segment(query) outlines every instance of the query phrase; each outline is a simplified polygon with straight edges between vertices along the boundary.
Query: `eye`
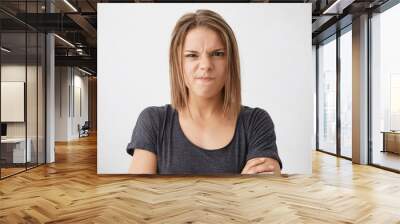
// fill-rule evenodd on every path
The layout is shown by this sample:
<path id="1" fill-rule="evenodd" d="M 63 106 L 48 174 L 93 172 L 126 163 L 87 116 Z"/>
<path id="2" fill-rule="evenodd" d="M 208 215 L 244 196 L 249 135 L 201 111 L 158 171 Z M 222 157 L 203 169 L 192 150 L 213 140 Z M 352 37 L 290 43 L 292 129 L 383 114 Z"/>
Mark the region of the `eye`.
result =
<path id="1" fill-rule="evenodd" d="M 214 56 L 221 57 L 225 55 L 223 51 L 214 51 L 216 52 L 212 52 L 211 56 Z"/>
<path id="2" fill-rule="evenodd" d="M 198 56 L 195 54 L 186 54 L 185 57 L 190 58 L 194 58 Z"/>

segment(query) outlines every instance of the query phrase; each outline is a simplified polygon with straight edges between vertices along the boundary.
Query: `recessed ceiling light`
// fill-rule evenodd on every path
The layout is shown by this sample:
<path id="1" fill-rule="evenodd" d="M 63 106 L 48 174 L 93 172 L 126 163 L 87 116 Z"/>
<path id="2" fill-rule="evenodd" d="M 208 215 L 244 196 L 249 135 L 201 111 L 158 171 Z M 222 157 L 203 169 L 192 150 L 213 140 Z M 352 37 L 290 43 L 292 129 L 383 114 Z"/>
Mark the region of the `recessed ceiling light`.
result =
<path id="1" fill-rule="evenodd" d="M 3 51 L 7 53 L 10 53 L 12 51 L 4 47 L 1 47 L 1 51 Z"/>
<path id="2" fill-rule="evenodd" d="M 60 36 L 56 34 L 53 35 L 68 45 L 74 48 L 75 48 L 75 45 L 74 45 L 65 39 Z"/>
<path id="3" fill-rule="evenodd" d="M 82 69 L 78 67 L 78 71 L 79 70 L 84 73 L 89 75 L 92 76 L 92 74 L 87 71 Z"/>
<path id="4" fill-rule="evenodd" d="M 67 1 L 69 0 L 64 0 L 64 1 L 73 11 L 78 12 L 78 10 L 69 2 Z"/>
<path id="5" fill-rule="evenodd" d="M 322 14 L 342 14 L 344 9 L 354 2 L 356 0 L 337 0 L 327 8 Z"/>

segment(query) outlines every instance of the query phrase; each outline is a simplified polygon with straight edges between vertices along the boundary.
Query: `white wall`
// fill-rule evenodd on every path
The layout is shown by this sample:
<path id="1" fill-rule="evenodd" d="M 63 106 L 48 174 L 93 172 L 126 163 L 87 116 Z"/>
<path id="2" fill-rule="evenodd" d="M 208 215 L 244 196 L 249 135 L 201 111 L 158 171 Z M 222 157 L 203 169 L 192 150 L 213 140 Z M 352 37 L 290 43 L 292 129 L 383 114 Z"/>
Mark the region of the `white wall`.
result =
<path id="1" fill-rule="evenodd" d="M 35 66 L 16 63 L 8 63 L 1 66 L 1 82 L 24 82 L 26 86 L 26 100 L 26 107 L 24 106 L 17 108 L 5 108 L 2 101 L 3 108 L 1 108 L 2 112 L 9 110 L 15 110 L 8 112 L 17 113 L 22 113 L 26 112 L 26 121 L 18 122 L 7 122 L 7 137 L 12 138 L 19 138 L 27 136 L 30 140 L 31 155 L 34 162 L 36 160 L 38 152 L 39 164 L 44 162 L 44 153 L 45 147 L 44 136 L 45 132 L 44 127 L 45 123 L 44 118 L 44 92 L 45 92 L 43 79 L 44 77 L 41 66 Z M 3 94 L 1 98 L 5 97 Z"/>
<path id="2" fill-rule="evenodd" d="M 73 138 L 77 138 L 79 137 L 79 133 L 77 128 L 78 124 L 83 125 L 85 121 L 88 121 L 88 77 L 86 76 L 81 76 L 85 74 L 76 69 L 74 71 L 74 82 L 73 84 L 75 88 L 74 92 L 75 96 L 74 95 L 75 103 L 74 108 L 75 112 L 72 120 L 72 127 L 71 134 Z M 79 92 L 78 94 L 77 90 L 80 90 L 80 99 L 78 96 Z M 79 111 L 79 107 L 81 107 L 81 114 Z M 81 101 L 79 104 L 79 100 Z"/>
<path id="3" fill-rule="evenodd" d="M 131 159 L 125 150 L 131 136 L 138 114 L 146 107 L 152 105 L 163 105 L 170 102 L 169 89 L 168 47 L 172 30 L 178 18 L 187 12 L 202 8 L 211 9 L 221 14 L 234 31 L 238 41 L 241 64 L 243 105 L 262 107 L 269 112 L 275 124 L 278 149 L 284 166 L 283 173 L 296 173 L 311 174 L 311 154 L 313 147 L 313 99 L 315 87 L 315 75 L 312 70 L 311 11 L 311 4 L 253 4 L 98 4 L 98 153 L 98 174 L 126 173 Z"/>
<path id="4" fill-rule="evenodd" d="M 7 137 L 24 137 L 26 133 L 25 126 L 28 125 L 28 136 L 29 138 L 34 132 L 36 136 L 36 118 L 37 120 L 36 111 L 37 106 L 36 101 L 36 88 L 27 88 L 27 122 L 7 122 Z M 1 66 L 1 82 L 26 82 L 26 77 L 27 75 L 29 86 L 36 86 L 36 66 L 27 66 L 19 64 L 5 64 Z M 7 110 L 7 108 L 2 108 L 2 110 Z M 21 109 L 24 110 L 24 108 Z"/>
<path id="5" fill-rule="evenodd" d="M 67 121 L 68 115 L 68 109 L 69 105 L 68 100 L 68 90 L 69 80 L 68 71 L 68 67 L 55 67 L 55 124 L 55 141 L 68 141 L 68 125 Z"/>
<path id="6" fill-rule="evenodd" d="M 78 124 L 83 125 L 84 121 L 88 121 L 88 80 L 87 76 L 83 76 L 83 73 L 72 67 L 56 67 L 55 88 L 55 141 L 67 141 L 79 138 L 77 126 Z M 82 114 L 80 114 L 78 109 L 75 104 L 79 104 L 77 96 L 78 92 L 76 90 L 81 89 L 81 97 L 80 97 L 82 108 Z"/>

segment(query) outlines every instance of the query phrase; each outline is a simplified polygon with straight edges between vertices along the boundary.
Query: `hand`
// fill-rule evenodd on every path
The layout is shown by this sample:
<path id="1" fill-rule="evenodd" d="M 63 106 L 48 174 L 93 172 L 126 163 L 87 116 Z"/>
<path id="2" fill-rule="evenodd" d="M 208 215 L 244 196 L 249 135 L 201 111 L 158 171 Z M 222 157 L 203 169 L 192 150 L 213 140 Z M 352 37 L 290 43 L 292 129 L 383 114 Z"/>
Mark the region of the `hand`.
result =
<path id="1" fill-rule="evenodd" d="M 241 173 L 242 174 L 271 174 L 280 175 L 280 168 L 279 163 L 275 160 L 270 158 L 264 157 L 257 157 L 259 158 L 255 158 L 248 160 L 246 164 Z"/>

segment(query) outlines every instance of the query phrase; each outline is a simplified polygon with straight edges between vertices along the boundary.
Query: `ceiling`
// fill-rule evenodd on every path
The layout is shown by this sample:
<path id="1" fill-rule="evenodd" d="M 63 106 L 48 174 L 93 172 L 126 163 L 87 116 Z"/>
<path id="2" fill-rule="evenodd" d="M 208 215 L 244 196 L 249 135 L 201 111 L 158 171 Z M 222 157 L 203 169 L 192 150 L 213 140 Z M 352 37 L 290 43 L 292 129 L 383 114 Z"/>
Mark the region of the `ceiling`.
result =
<path id="1" fill-rule="evenodd" d="M 9 47 L 15 48 L 15 55 L 19 52 L 23 54 L 25 50 L 25 38 L 23 38 L 25 30 L 44 32 L 55 32 L 60 38 L 55 38 L 56 51 L 56 65 L 60 65 L 79 66 L 96 73 L 97 43 L 97 3 L 110 3 L 165 2 L 186 2 L 177 0 L 173 1 L 104 0 L 47 0 L 47 9 L 46 6 L 46 0 L 0 0 L 0 23 L 2 32 L 3 46 L 6 42 Z M 234 1 L 236 2 L 248 2 L 257 3 L 261 2 L 278 3 L 312 3 L 312 31 L 313 43 L 315 44 L 335 33 L 337 28 L 341 28 L 351 23 L 351 18 L 367 10 L 371 10 L 379 6 L 389 0 L 340 0 L 339 4 L 335 4 L 335 0 L 255 0 L 253 1 Z M 36 49 L 35 43 L 29 43 L 27 50 L 28 54 Z M 193 2 L 216 2 L 215 1 L 190 1 Z M 338 20 L 341 20 L 340 26 L 336 25 Z M 217 1 L 218 2 L 234 2 L 232 1 Z M 66 40 L 69 44 L 62 40 Z"/>

